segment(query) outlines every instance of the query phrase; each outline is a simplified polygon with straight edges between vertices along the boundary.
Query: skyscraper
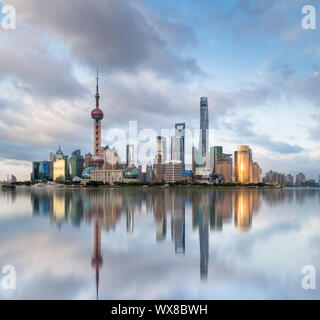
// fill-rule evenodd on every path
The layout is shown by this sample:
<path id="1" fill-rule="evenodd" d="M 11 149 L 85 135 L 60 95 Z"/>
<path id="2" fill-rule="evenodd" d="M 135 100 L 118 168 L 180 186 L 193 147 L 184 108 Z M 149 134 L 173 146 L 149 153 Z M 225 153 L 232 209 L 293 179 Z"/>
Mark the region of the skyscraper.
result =
<path id="1" fill-rule="evenodd" d="M 200 102 L 200 151 L 202 154 L 203 159 L 206 159 L 206 157 L 208 150 L 208 133 L 209 125 L 208 104 L 208 98 L 206 97 L 201 97 Z"/>
<path id="2" fill-rule="evenodd" d="M 133 160 L 134 154 L 134 145 L 132 144 L 130 144 L 126 146 L 126 162 L 127 166 L 133 166 L 134 164 L 134 158 Z"/>
<path id="3" fill-rule="evenodd" d="M 71 179 L 72 179 L 77 176 L 77 177 L 81 177 L 84 169 L 84 159 L 82 155 L 80 150 L 75 150 L 68 158 L 68 162 L 67 160 L 68 165 L 69 175 Z"/>
<path id="4" fill-rule="evenodd" d="M 252 182 L 253 171 L 252 152 L 249 146 L 243 145 L 242 146 L 238 146 L 237 151 L 235 151 L 234 158 L 234 168 L 235 182 L 238 183 L 242 183 L 247 184 Z"/>
<path id="5" fill-rule="evenodd" d="M 94 132 L 94 155 L 91 160 L 91 165 L 95 167 L 100 168 L 103 166 L 104 161 L 102 157 L 101 156 L 101 120 L 103 119 L 104 115 L 103 111 L 99 108 L 99 101 L 100 97 L 99 92 L 99 86 L 98 69 L 97 71 L 97 75 L 96 82 L 97 80 L 96 89 L 96 96 L 95 94 L 96 101 L 96 105 L 95 109 L 92 110 L 91 114 L 92 120 L 93 118 Z"/>
<path id="6" fill-rule="evenodd" d="M 161 163 L 164 164 L 167 159 L 167 145 L 166 138 L 161 136 L 157 136 L 156 139 L 157 154 L 155 158 L 155 163 L 158 163 L 159 155 L 160 157 Z"/>
<path id="7" fill-rule="evenodd" d="M 175 135 L 172 137 L 171 142 L 171 160 L 174 160 L 181 161 L 184 167 L 185 161 L 185 123 L 178 123 L 176 124 L 175 125 Z"/>
<path id="8" fill-rule="evenodd" d="M 214 146 L 213 149 L 214 154 L 213 157 L 214 159 L 213 170 L 216 174 L 217 173 L 216 170 L 216 164 L 217 160 L 223 157 L 223 147 L 221 146 Z"/>

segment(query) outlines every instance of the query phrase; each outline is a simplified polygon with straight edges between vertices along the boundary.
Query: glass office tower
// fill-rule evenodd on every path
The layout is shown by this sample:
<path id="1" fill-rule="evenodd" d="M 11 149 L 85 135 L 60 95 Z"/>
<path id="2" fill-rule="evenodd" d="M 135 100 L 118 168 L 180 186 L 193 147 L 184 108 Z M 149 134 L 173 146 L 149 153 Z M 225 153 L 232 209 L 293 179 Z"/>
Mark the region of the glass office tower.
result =
<path id="1" fill-rule="evenodd" d="M 205 160 L 208 150 L 208 132 L 209 126 L 208 105 L 208 98 L 206 97 L 201 97 L 200 102 L 200 150 L 202 154 L 202 156 Z"/>

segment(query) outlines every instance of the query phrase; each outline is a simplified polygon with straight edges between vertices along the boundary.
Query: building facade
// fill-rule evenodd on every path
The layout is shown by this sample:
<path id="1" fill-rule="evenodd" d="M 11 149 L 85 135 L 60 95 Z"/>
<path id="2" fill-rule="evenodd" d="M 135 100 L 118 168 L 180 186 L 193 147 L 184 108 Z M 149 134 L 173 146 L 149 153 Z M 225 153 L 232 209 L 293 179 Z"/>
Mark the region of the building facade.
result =
<path id="1" fill-rule="evenodd" d="M 183 165 L 181 161 L 177 161 L 171 160 L 172 161 L 168 161 L 165 163 L 165 167 L 164 178 L 165 182 L 171 182 L 182 181 L 182 179 Z"/>
<path id="2" fill-rule="evenodd" d="M 200 100 L 200 151 L 202 155 L 203 159 L 206 159 L 208 151 L 208 147 L 209 143 L 208 138 L 209 123 L 208 106 L 208 98 L 206 97 L 201 97 Z"/>
<path id="3" fill-rule="evenodd" d="M 123 170 L 107 170 L 99 169 L 97 170 L 92 170 L 90 179 L 93 181 L 98 181 L 106 183 L 107 182 L 111 184 L 111 185 L 115 183 L 113 182 L 123 182 L 124 180 Z"/>
<path id="4" fill-rule="evenodd" d="M 228 157 L 221 157 L 216 160 L 215 170 L 215 174 L 221 174 L 223 179 L 223 182 L 226 183 L 232 183 L 232 159 Z"/>
<path id="5" fill-rule="evenodd" d="M 176 124 L 175 125 L 175 134 L 171 139 L 171 160 L 179 161 L 183 162 L 182 163 L 184 167 L 185 161 L 185 123 L 178 123 Z"/>
<path id="6" fill-rule="evenodd" d="M 248 184 L 252 182 L 253 181 L 252 176 L 253 178 L 253 171 L 252 152 L 249 146 L 243 145 L 242 146 L 238 146 L 237 151 L 235 151 L 234 156 L 234 170 L 235 182 L 238 183 Z"/>

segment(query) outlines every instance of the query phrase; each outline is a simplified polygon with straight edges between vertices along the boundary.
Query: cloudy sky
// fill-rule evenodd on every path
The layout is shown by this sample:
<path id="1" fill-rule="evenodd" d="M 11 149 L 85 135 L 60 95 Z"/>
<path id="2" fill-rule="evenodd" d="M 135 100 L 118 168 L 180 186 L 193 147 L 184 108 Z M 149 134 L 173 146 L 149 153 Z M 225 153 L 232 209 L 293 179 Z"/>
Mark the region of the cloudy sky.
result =
<path id="1" fill-rule="evenodd" d="M 59 144 L 67 154 L 78 148 L 84 153 L 92 150 L 92 123 L 90 113 L 95 104 L 95 70 L 98 63 L 100 71 L 101 107 L 106 115 L 103 121 L 103 144 L 111 143 L 107 139 L 108 131 L 117 128 L 127 130 L 129 120 L 138 120 L 138 130 L 149 128 L 159 130 L 173 127 L 175 122 L 185 122 L 189 129 L 199 128 L 199 104 L 201 95 L 209 98 L 210 128 L 214 129 L 214 138 L 210 145 L 223 145 L 225 153 L 232 153 L 238 144 L 249 144 L 253 150 L 254 160 L 259 161 L 264 172 L 271 169 L 294 174 L 303 171 L 310 179 L 320 174 L 320 117 L 319 113 L 320 95 L 320 29 L 304 30 L 301 26 L 301 7 L 306 4 L 313 4 L 320 16 L 320 5 L 319 1 L 283 0 L 229 0 L 224 2 L 217 0 L 96 0 L 92 1 L 80 0 L 10 0 L 17 13 L 17 26 L 15 30 L 0 30 L 0 179 L 10 172 L 22 180 L 30 177 L 31 161 L 48 159 L 50 151 L 57 151 Z"/>

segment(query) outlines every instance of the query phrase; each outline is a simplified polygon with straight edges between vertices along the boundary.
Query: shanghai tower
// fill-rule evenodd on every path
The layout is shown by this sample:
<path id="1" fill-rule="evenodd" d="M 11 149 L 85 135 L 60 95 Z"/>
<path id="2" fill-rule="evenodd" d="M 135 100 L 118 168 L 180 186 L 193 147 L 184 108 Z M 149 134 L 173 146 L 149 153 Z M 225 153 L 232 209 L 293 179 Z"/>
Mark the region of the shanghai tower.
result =
<path id="1" fill-rule="evenodd" d="M 203 159 L 206 159 L 206 157 L 208 150 L 208 132 L 209 126 L 208 105 L 208 98 L 206 97 L 201 97 L 200 102 L 200 150 Z"/>

